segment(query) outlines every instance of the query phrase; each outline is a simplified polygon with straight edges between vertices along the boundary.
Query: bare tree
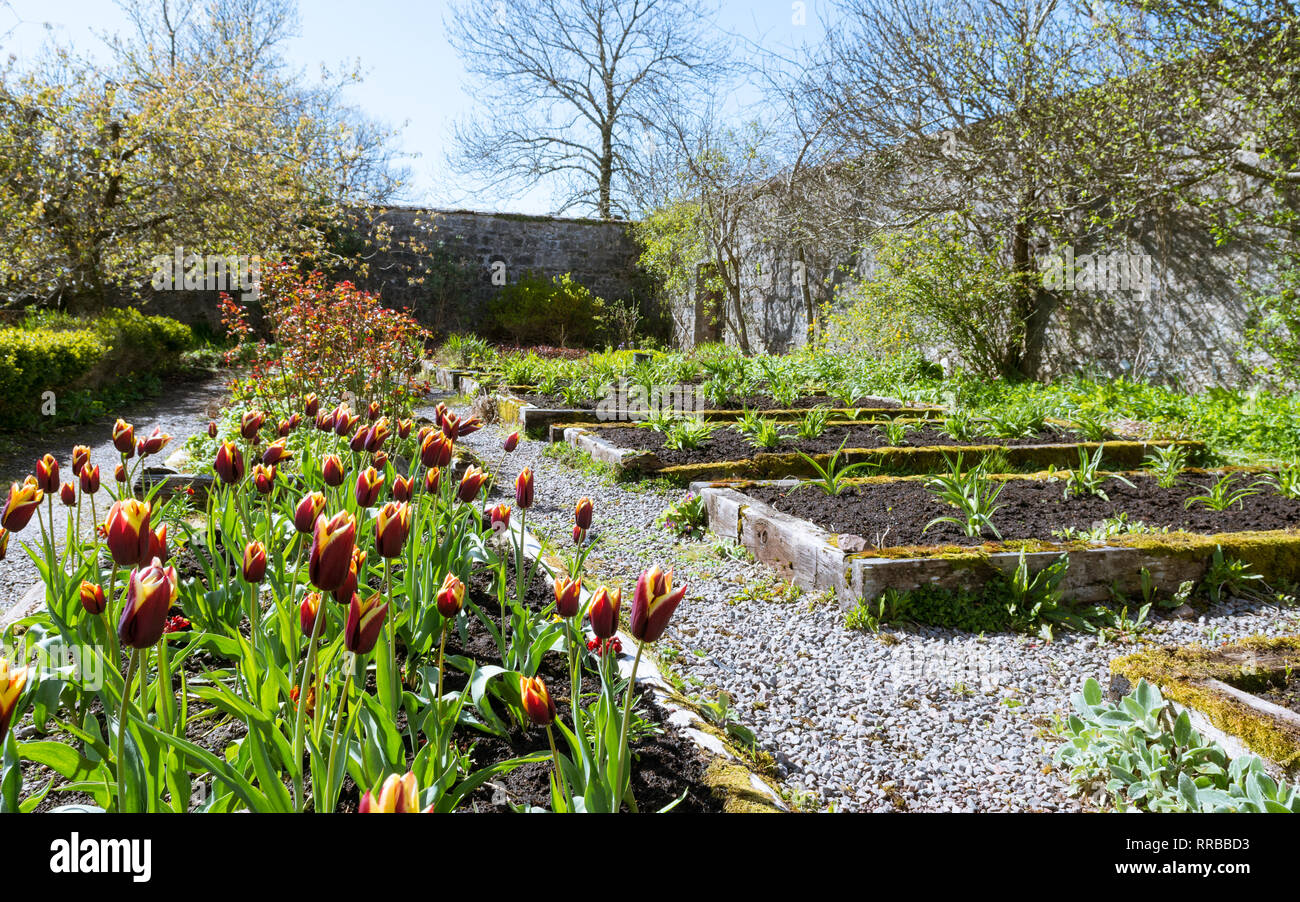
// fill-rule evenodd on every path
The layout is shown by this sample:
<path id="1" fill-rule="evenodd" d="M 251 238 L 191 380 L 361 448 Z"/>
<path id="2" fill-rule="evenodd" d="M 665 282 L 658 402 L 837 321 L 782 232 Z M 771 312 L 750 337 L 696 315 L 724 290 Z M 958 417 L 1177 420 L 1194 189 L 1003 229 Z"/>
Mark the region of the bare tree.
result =
<path id="1" fill-rule="evenodd" d="M 725 66 L 724 46 L 707 32 L 713 9 L 706 0 L 523 0 L 511 3 L 458 2 L 446 22 L 450 39 L 471 75 L 476 76 L 477 113 L 457 126 L 458 154 L 450 161 L 460 173 L 479 177 L 492 186 L 533 184 L 542 179 L 557 183 L 557 211 L 586 208 L 602 218 L 628 214 L 630 184 L 638 175 L 637 159 L 664 136 L 660 111 L 721 76 Z"/>

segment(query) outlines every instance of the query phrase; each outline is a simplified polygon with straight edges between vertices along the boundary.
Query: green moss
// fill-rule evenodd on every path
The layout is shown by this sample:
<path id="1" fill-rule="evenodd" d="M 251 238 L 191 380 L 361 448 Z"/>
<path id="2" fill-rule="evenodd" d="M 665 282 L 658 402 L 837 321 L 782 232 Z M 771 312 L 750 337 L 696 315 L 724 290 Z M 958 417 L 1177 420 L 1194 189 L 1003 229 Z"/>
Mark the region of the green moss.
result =
<path id="1" fill-rule="evenodd" d="M 752 771 L 741 765 L 718 758 L 709 764 L 702 781 L 722 803 L 725 813 L 781 813 L 781 809 L 769 797 L 755 789 L 751 782 Z"/>
<path id="2" fill-rule="evenodd" d="M 1229 645 L 1212 648 L 1193 646 L 1152 648 L 1112 661 L 1111 670 L 1134 683 L 1143 678 L 1159 687 L 1166 697 L 1204 714 L 1215 727 L 1242 740 L 1253 751 L 1292 771 L 1300 766 L 1300 729 L 1257 711 L 1215 688 L 1206 680 L 1216 680 L 1249 691 L 1262 687 L 1270 677 L 1283 673 L 1287 666 L 1300 667 L 1300 636 L 1274 638 L 1254 636 Z"/>
<path id="3" fill-rule="evenodd" d="M 1209 558 L 1217 548 L 1221 548 L 1225 556 L 1243 560 L 1267 580 L 1300 580 L 1300 532 L 1288 530 L 1250 531 L 1204 535 L 1182 532 L 1151 534 L 1124 534 L 1108 540 L 1111 545 L 1134 548 L 1156 555 L 1165 555 L 1191 560 L 1203 560 Z"/>

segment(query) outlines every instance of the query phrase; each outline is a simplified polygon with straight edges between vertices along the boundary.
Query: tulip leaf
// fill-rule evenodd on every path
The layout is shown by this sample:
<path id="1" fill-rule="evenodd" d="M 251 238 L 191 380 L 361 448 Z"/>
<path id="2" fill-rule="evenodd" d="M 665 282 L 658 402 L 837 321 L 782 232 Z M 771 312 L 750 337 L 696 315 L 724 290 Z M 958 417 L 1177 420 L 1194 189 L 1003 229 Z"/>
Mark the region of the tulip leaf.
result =
<path id="1" fill-rule="evenodd" d="M 160 742 L 178 749 L 196 769 L 209 771 L 216 779 L 220 780 L 253 812 L 272 812 L 277 811 L 264 794 L 258 791 L 253 785 L 226 762 L 204 749 L 184 739 L 161 732 L 149 725 L 134 719 L 144 729 L 153 731 Z"/>

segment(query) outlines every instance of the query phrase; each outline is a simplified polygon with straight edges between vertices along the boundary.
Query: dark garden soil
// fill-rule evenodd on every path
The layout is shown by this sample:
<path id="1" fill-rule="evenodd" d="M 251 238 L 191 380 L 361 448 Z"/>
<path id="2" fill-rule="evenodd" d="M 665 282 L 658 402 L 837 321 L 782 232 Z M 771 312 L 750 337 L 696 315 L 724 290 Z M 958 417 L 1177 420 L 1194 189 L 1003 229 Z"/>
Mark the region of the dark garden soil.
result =
<path id="1" fill-rule="evenodd" d="M 750 409 L 754 410 L 805 409 L 821 406 L 837 409 L 854 408 L 898 409 L 902 406 L 896 401 L 873 397 L 863 397 L 846 404 L 839 400 L 828 396 L 804 396 L 788 402 L 779 401 L 768 394 L 757 393 L 728 399 L 723 403 L 706 403 L 705 409 L 732 410 Z M 569 403 L 560 395 L 551 395 L 539 393 L 521 394 L 523 400 L 538 407 L 552 409 L 595 410 L 599 402 L 588 399 Z M 664 403 L 668 404 L 672 396 L 664 395 Z"/>
<path id="2" fill-rule="evenodd" d="M 1265 690 L 1254 692 L 1255 695 L 1267 701 L 1300 714 L 1300 674 L 1293 674 L 1291 678 L 1279 677 Z"/>
<path id="3" fill-rule="evenodd" d="M 693 742 L 676 728 L 664 722 L 658 709 L 639 700 L 633 708 L 643 719 L 640 731 L 634 721 L 632 789 L 642 812 L 653 812 L 681 799 L 674 812 L 721 812 L 721 804 L 702 782 L 708 763 Z M 487 783 L 462 805 L 461 811 L 508 812 L 511 804 L 550 807 L 550 761 L 524 765 Z M 460 749 L 469 754 L 475 769 L 513 758 L 550 751 L 545 729 L 513 724 L 507 736 L 498 737 L 463 728 L 457 734 Z M 194 717 L 206 706 L 192 703 L 187 739 L 218 755 L 247 732 L 243 722 L 224 715 Z M 463 632 L 449 635 L 446 654 L 470 657 L 481 665 L 500 664 L 500 654 L 491 635 L 478 617 L 470 613 Z M 25 795 L 33 793 L 53 779 L 54 788 L 37 808 L 38 812 L 69 804 L 95 804 L 90 794 L 58 791 L 67 781 L 44 766 L 22 762 Z M 554 651 L 544 657 L 538 672 L 553 696 L 559 720 L 571 725 L 567 655 Z M 479 572 L 470 583 L 469 601 L 497 623 L 500 615 L 492 574 Z M 180 666 L 190 677 L 231 667 L 231 663 L 200 649 Z M 51 721 L 52 734 L 38 735 L 29 715 L 15 727 L 23 741 L 51 739 L 75 744 L 74 738 Z M 540 577 L 526 591 L 525 604 L 537 612 L 554 600 L 551 591 Z M 336 810 L 343 813 L 357 811 L 362 793 L 349 776 L 343 783 Z M 581 689 L 589 705 L 599 689 L 594 656 L 583 652 L 588 664 Z M 449 666 L 444 690 L 455 691 L 465 687 L 467 675 Z M 99 721 L 101 734 L 107 735 L 102 709 L 97 698 L 85 713 Z M 406 667 L 406 649 L 398 647 L 399 666 Z M 405 738 L 405 714 L 398 717 L 398 727 Z M 310 796 L 310 769 L 304 760 L 307 788 Z M 513 575 L 509 576 L 509 591 L 513 594 Z M 436 647 L 427 662 L 435 663 Z M 175 685 L 179 690 L 180 676 L 175 674 Z M 508 721 L 505 709 L 497 712 Z M 373 673 L 368 688 L 374 690 Z M 246 620 L 240 630 L 248 633 Z"/>
<path id="4" fill-rule="evenodd" d="M 1204 494 L 1219 477 L 1205 474 L 1187 474 L 1171 489 L 1160 488 L 1153 477 L 1132 475 L 1133 488 L 1113 478 L 1102 486 L 1109 500 L 1094 496 L 1064 498 L 1064 481 L 1011 479 L 996 500 L 1000 507 L 991 518 L 1002 539 L 1053 539 L 1053 532 L 1069 528 L 1085 532 L 1101 521 L 1126 513 L 1128 523 L 1199 533 L 1300 528 L 1300 500 L 1283 497 L 1268 486 L 1225 511 L 1212 511 L 1197 501 L 1189 510 L 1183 506 L 1189 497 Z M 805 485 L 793 489 L 775 486 L 746 486 L 744 493 L 783 512 L 808 520 L 830 532 L 860 536 L 871 546 L 942 545 L 977 545 L 995 538 L 989 531 L 982 537 L 967 537 L 961 527 L 951 523 L 936 523 L 926 531 L 925 526 L 937 517 L 961 516 L 958 510 L 937 499 L 921 479 L 857 485 L 831 497 L 815 486 Z"/>
<path id="5" fill-rule="evenodd" d="M 666 466 L 749 459 L 764 453 L 791 454 L 798 451 L 811 455 L 834 453 L 843 444 L 844 449 L 865 449 L 895 447 L 959 447 L 983 444 L 1010 446 L 1064 443 L 1082 441 L 1082 437 L 1072 432 L 1048 429 L 1031 437 L 1012 439 L 981 437 L 959 442 L 932 425 L 909 430 L 900 445 L 891 445 L 883 429 L 870 426 L 831 426 L 816 439 L 801 440 L 794 437 L 793 427 L 786 423 L 788 436 L 772 449 L 757 448 L 748 437 L 725 425 L 718 427 L 697 449 L 677 450 L 664 447 L 665 435 L 653 428 L 629 426 L 601 429 L 596 435 L 619 448 L 654 452 L 655 457 Z"/>

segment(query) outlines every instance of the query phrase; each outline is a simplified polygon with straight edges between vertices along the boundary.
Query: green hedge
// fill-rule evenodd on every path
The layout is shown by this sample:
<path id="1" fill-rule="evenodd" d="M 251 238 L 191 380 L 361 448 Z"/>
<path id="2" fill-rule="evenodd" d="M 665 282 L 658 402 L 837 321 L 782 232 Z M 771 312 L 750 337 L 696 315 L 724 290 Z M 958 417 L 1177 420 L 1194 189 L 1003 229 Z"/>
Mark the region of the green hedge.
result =
<path id="1" fill-rule="evenodd" d="M 57 399 L 61 393 L 95 391 L 110 388 L 129 378 L 162 374 L 178 366 L 181 352 L 191 347 L 194 338 L 189 327 L 166 317 L 145 315 L 134 309 L 119 309 L 91 317 L 75 317 L 64 314 L 32 313 L 23 323 L 0 329 L 0 430 L 34 423 L 41 414 L 43 392 L 53 391 Z"/>
<path id="2" fill-rule="evenodd" d="M 543 344 L 587 346 L 598 338 L 604 322 L 605 302 L 567 274 L 548 279 L 544 276 L 530 272 L 522 275 L 518 281 L 504 286 L 488 304 L 488 329 L 493 333 L 521 344 Z"/>

